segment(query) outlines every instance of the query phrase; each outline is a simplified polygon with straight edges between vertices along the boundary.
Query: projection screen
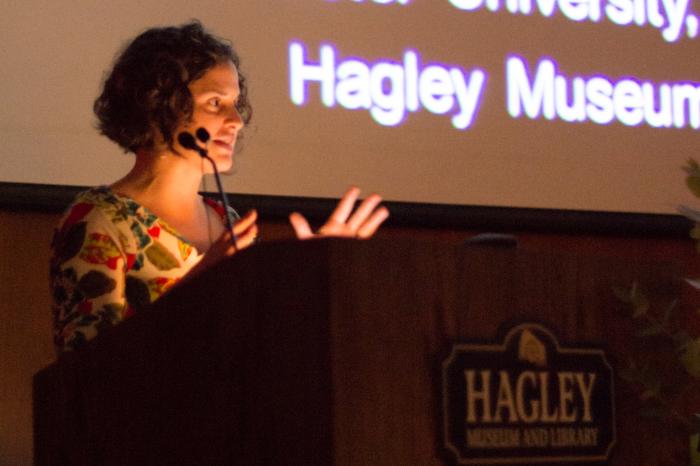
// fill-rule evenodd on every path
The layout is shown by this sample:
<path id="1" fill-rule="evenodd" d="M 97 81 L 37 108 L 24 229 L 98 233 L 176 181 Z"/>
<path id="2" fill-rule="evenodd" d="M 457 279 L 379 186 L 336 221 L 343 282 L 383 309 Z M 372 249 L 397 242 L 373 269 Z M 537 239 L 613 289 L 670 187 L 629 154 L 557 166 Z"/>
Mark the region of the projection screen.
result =
<path id="1" fill-rule="evenodd" d="M 236 155 L 235 170 L 223 182 L 230 193 L 335 198 L 350 184 L 381 193 L 389 200 L 431 204 L 495 206 L 639 213 L 675 213 L 678 204 L 694 202 L 684 186 L 682 164 L 697 154 L 700 119 L 700 71 L 697 6 L 690 0 L 317 0 L 168 1 L 64 2 L 30 0 L 5 4 L 0 21 L 0 57 L 3 67 L 0 182 L 87 186 L 111 183 L 129 170 L 133 158 L 96 133 L 91 108 L 106 70 L 125 42 L 149 26 L 179 24 L 196 17 L 215 34 L 231 40 L 242 57 L 241 71 L 247 76 L 255 114 Z"/>

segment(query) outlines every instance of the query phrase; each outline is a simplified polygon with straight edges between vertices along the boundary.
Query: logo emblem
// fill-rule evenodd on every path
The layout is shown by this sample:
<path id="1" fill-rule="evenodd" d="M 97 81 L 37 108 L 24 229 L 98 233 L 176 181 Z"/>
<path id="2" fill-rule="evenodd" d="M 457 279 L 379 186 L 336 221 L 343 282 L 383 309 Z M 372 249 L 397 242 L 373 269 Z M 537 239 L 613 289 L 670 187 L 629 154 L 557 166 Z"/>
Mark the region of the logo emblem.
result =
<path id="1" fill-rule="evenodd" d="M 527 323 L 512 328 L 499 345 L 456 343 L 442 365 L 443 395 L 444 447 L 458 464 L 546 464 L 603 462 L 607 460 L 615 441 L 613 382 L 613 371 L 602 350 L 595 348 L 561 347 L 553 334 L 540 324 Z"/>

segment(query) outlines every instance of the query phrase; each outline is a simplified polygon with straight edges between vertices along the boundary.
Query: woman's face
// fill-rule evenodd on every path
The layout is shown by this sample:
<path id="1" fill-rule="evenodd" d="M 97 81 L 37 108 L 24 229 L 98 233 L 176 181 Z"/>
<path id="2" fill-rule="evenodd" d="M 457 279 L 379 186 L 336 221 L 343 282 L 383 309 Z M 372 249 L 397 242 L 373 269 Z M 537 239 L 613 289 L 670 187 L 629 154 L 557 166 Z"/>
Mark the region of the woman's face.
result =
<path id="1" fill-rule="evenodd" d="M 195 155 L 194 151 L 182 147 L 177 140 L 177 136 L 182 130 L 194 135 L 198 128 L 203 128 L 209 133 L 210 138 L 207 144 L 208 154 L 215 162 L 219 171 L 225 171 L 231 168 L 233 164 L 233 153 L 238 133 L 243 127 L 242 119 L 236 107 L 240 92 L 238 74 L 234 65 L 230 62 L 224 62 L 211 68 L 200 78 L 192 82 L 188 85 L 193 101 L 193 111 L 191 121 L 180 123 L 175 134 L 175 148 L 180 154 Z M 205 168 L 209 170 L 209 164 L 205 164 Z"/>

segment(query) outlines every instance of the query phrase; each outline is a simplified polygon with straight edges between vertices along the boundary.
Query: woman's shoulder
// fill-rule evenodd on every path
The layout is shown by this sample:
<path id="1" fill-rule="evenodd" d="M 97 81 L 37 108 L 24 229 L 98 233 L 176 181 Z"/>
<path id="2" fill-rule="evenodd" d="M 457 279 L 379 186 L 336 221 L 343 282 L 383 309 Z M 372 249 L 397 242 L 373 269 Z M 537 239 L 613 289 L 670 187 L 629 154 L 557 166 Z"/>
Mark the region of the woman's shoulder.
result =
<path id="1" fill-rule="evenodd" d="M 68 207 L 65 212 L 58 226 L 70 226 L 78 222 L 90 220 L 94 221 L 99 219 L 114 223 L 124 222 L 131 218 L 136 217 L 143 216 L 143 210 L 141 206 L 131 199 L 120 195 L 116 193 L 108 186 L 97 186 L 81 192 L 77 194 L 73 201 Z"/>
<path id="2" fill-rule="evenodd" d="M 105 186 L 100 186 L 78 193 L 71 203 L 65 211 L 58 225 L 58 230 L 69 228 L 78 223 L 99 215 L 101 211 L 106 210 L 107 207 L 115 204 L 114 200 L 110 198 L 109 192 L 109 188 Z"/>
<path id="3" fill-rule="evenodd" d="M 105 210 L 123 209 L 137 211 L 139 206 L 136 202 L 128 198 L 115 193 L 109 186 L 104 185 L 94 187 L 78 193 L 69 208 L 69 210 L 77 205 L 89 205 L 95 208 Z"/>
<path id="4" fill-rule="evenodd" d="M 112 237 L 119 244 L 126 248 L 130 244 L 131 228 L 134 219 L 142 215 L 139 205 L 131 200 L 115 193 L 107 186 L 98 186 L 79 193 L 68 207 L 55 229 L 52 244 L 55 248 L 70 239 L 83 238 L 96 234 L 95 232 Z"/>

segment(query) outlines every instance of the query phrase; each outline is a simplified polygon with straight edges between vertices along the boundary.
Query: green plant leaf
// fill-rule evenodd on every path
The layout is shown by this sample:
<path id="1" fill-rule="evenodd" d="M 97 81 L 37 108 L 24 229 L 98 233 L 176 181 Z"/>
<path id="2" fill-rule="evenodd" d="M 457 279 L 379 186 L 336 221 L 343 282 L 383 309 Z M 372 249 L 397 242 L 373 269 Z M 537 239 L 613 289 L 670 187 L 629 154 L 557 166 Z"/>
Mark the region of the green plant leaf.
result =
<path id="1" fill-rule="evenodd" d="M 691 158 L 686 161 L 686 165 L 685 165 L 681 168 L 689 175 L 696 175 L 696 174 L 700 175 L 700 164 L 693 159 Z"/>
<path id="2" fill-rule="evenodd" d="M 632 304 L 634 310 L 633 314 L 633 318 L 638 318 L 646 314 L 650 307 L 649 302 L 646 297 L 642 295 L 634 296 Z"/>
<path id="3" fill-rule="evenodd" d="M 693 339 L 689 335 L 687 332 L 681 330 L 677 332 L 672 335 L 676 352 L 681 353 L 685 351 L 688 345 L 692 343 Z"/>
<path id="4" fill-rule="evenodd" d="M 689 189 L 695 196 L 700 198 L 700 175 L 689 175 L 686 179 L 686 184 Z"/>
<path id="5" fill-rule="evenodd" d="M 686 164 L 683 168 L 687 175 L 686 180 L 686 184 L 690 190 L 696 197 L 700 197 L 700 166 L 694 159 L 689 159 Z"/>
<path id="6" fill-rule="evenodd" d="M 689 419 L 690 427 L 690 433 L 692 434 L 696 433 L 700 433 L 700 414 L 696 413 L 692 415 L 691 415 Z"/>
<path id="7" fill-rule="evenodd" d="M 633 365 L 620 369 L 618 372 L 618 376 L 622 379 L 628 382 L 635 383 L 640 382 L 640 374 L 638 369 Z"/>
<path id="8" fill-rule="evenodd" d="M 680 356 L 680 360 L 684 368 L 689 375 L 695 378 L 700 378 L 700 338 L 689 341 L 684 350 Z"/>
<path id="9" fill-rule="evenodd" d="M 654 336 L 658 335 L 662 333 L 664 329 L 661 325 L 657 324 L 650 324 L 650 325 L 641 330 L 637 332 L 637 337 L 645 337 Z"/>
<path id="10" fill-rule="evenodd" d="M 621 287 L 619 286 L 614 286 L 613 288 L 613 292 L 617 298 L 621 301 L 626 303 L 630 303 L 631 302 L 631 298 L 630 289 Z"/>
<path id="11" fill-rule="evenodd" d="M 614 287 L 613 291 L 620 300 L 631 305 L 633 312 L 633 318 L 637 318 L 646 314 L 650 307 L 649 301 L 636 282 L 635 281 L 629 289 Z"/>
<path id="12" fill-rule="evenodd" d="M 657 391 L 653 390 L 643 390 L 639 395 L 639 399 L 644 402 L 645 402 L 651 399 L 655 399 L 657 397 L 658 393 Z"/>
<path id="13" fill-rule="evenodd" d="M 634 282 L 628 293 L 627 301 L 632 305 L 633 311 L 633 318 L 637 318 L 642 316 L 646 314 L 650 307 L 649 301 L 643 292 L 640 288 L 637 282 Z"/>
<path id="14" fill-rule="evenodd" d="M 672 314 L 676 307 L 678 303 L 678 299 L 674 299 L 667 307 L 664 313 L 662 320 L 662 324 L 663 326 L 667 325 L 671 318 Z"/>
<path id="15" fill-rule="evenodd" d="M 700 225 L 699 225 L 696 223 L 692 229 L 690 231 L 689 236 L 693 239 L 699 240 L 700 238 Z"/>
<path id="16" fill-rule="evenodd" d="M 679 213 L 689 219 L 697 223 L 700 223 L 700 211 L 697 210 L 685 205 L 680 205 L 678 208 Z"/>
<path id="17" fill-rule="evenodd" d="M 650 361 L 643 361 L 643 365 L 637 367 L 636 382 L 642 385 L 645 390 L 652 390 L 658 392 L 660 388 L 660 384 L 659 379 L 658 372 L 654 366 L 652 365 Z"/>
<path id="18" fill-rule="evenodd" d="M 660 406 L 645 406 L 639 410 L 641 416 L 648 418 L 655 419 L 663 419 L 668 414 L 666 409 Z"/>

